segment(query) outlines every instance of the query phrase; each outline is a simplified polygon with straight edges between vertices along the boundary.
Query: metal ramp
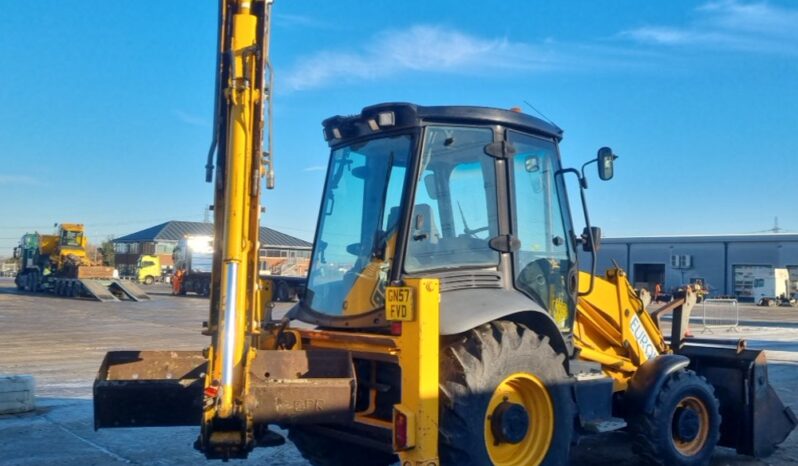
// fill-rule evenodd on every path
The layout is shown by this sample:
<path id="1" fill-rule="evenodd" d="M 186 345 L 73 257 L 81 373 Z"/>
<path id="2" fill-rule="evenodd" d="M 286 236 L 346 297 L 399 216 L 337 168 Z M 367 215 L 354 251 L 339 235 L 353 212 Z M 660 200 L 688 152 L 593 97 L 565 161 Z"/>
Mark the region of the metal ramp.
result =
<path id="1" fill-rule="evenodd" d="M 109 288 L 114 288 L 124 294 L 131 299 L 138 302 L 152 299 L 143 290 L 134 283 L 130 281 L 117 280 L 113 280 Z"/>
<path id="2" fill-rule="evenodd" d="M 118 301 L 117 297 L 100 281 L 88 279 L 81 279 L 80 282 L 86 292 L 101 302 L 107 302 Z"/>

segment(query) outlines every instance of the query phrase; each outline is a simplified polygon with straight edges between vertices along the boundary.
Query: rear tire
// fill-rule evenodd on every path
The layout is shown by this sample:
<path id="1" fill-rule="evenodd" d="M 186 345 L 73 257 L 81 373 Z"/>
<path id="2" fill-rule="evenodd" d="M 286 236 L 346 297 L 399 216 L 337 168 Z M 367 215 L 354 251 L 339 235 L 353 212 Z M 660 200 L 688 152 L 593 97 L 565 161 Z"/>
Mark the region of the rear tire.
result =
<path id="1" fill-rule="evenodd" d="M 30 279 L 31 285 L 30 285 L 32 293 L 33 292 L 39 292 L 41 287 L 40 285 L 41 281 L 41 278 L 38 272 L 34 272 L 30 275 Z"/>
<path id="2" fill-rule="evenodd" d="M 323 436 L 298 428 L 290 428 L 288 438 L 294 444 L 304 458 L 313 466 L 387 466 L 396 462 L 398 458 L 394 455 Z"/>
<path id="3" fill-rule="evenodd" d="M 440 419 L 439 450 L 442 465 L 488 465 L 498 463 L 509 466 L 556 465 L 567 464 L 574 425 L 575 408 L 571 394 L 571 381 L 563 365 L 565 355 L 557 353 L 549 343 L 548 337 L 542 337 L 523 325 L 505 321 L 497 321 L 477 327 L 444 349 L 441 354 Z M 500 414 L 501 405 L 507 406 Z"/>
<path id="4" fill-rule="evenodd" d="M 679 370 L 668 377 L 657 395 L 654 408 L 650 413 L 643 413 L 629 419 L 629 428 L 633 436 L 633 446 L 636 453 L 645 459 L 647 464 L 658 465 L 669 465 L 676 464 L 689 466 L 708 465 L 718 440 L 721 420 L 719 412 L 719 403 L 715 396 L 713 387 L 702 377 L 690 370 Z"/>

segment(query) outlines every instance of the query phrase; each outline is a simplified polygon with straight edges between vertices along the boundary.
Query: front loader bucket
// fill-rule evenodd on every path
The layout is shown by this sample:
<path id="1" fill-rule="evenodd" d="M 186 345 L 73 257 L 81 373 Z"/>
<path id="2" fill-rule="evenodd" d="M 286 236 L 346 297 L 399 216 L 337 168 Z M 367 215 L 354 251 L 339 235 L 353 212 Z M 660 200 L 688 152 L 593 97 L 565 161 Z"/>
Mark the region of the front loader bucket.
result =
<path id="1" fill-rule="evenodd" d="M 95 429 L 115 427 L 145 427 L 199 425 L 201 421 L 204 377 L 208 363 L 201 351 L 115 351 L 106 354 L 93 387 Z"/>
<path id="2" fill-rule="evenodd" d="M 689 367 L 704 377 L 714 386 L 716 395 L 720 403 L 720 414 L 722 415 L 720 445 L 735 448 L 738 453 L 759 457 L 766 457 L 774 451 L 777 445 L 784 441 L 797 425 L 798 420 L 790 407 L 785 406 L 769 382 L 765 352 L 760 350 L 749 350 L 733 345 L 701 344 L 685 344 L 678 353 L 689 357 L 691 362 Z"/>

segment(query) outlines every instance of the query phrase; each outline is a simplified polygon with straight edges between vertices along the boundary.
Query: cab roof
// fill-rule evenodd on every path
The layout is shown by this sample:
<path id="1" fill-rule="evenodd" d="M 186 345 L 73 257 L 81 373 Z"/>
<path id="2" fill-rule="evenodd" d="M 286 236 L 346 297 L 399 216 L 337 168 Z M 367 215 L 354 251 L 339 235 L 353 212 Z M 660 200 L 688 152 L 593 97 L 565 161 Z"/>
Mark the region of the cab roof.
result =
<path id="1" fill-rule="evenodd" d="M 410 103 L 383 103 L 363 108 L 360 114 L 347 116 L 336 115 L 323 121 L 325 138 L 331 146 L 339 144 L 344 140 L 371 135 L 380 131 L 416 127 L 429 123 L 438 123 L 499 125 L 561 141 L 563 133 L 561 129 L 536 117 L 514 111 L 496 108 L 472 106 L 421 106 Z"/>

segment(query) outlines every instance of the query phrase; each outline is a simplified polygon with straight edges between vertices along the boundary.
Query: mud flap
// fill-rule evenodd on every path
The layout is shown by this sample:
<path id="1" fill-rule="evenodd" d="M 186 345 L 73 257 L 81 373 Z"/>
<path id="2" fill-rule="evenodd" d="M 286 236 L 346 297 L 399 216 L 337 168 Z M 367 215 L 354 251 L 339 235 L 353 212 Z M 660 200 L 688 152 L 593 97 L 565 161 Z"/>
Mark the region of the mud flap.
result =
<path id="1" fill-rule="evenodd" d="M 93 387 L 95 429 L 116 427 L 200 426 L 202 414 L 202 403 L 204 380 L 207 362 L 200 351 L 115 351 L 106 354 Z"/>
<path id="2" fill-rule="evenodd" d="M 702 344 L 685 344 L 678 353 L 690 358 L 689 368 L 703 376 L 714 386 L 716 395 L 720 403 L 720 412 L 722 417 L 720 445 L 735 448 L 738 453 L 759 457 L 769 456 L 775 449 L 795 428 L 798 422 L 791 408 L 785 406 L 769 382 L 767 370 L 767 361 L 764 351 L 743 349 L 734 346 Z"/>

